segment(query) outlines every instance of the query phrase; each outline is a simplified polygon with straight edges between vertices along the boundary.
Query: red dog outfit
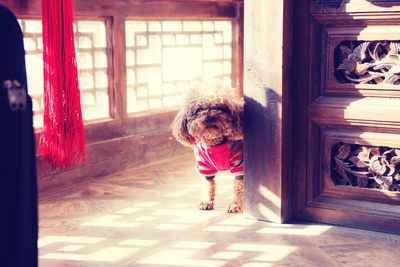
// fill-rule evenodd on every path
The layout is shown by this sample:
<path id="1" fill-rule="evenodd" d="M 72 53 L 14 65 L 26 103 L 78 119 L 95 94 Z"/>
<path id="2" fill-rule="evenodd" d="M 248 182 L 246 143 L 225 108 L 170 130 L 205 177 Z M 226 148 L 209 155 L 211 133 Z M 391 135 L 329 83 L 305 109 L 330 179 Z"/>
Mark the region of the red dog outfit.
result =
<path id="1" fill-rule="evenodd" d="M 243 161 L 243 143 L 241 139 L 236 141 L 227 141 L 226 143 L 213 147 L 208 148 L 204 148 L 200 142 L 197 142 L 195 150 L 194 150 L 196 158 L 196 168 L 199 173 L 204 176 L 213 176 L 219 171 L 223 171 L 230 170 L 230 173 L 236 176 L 243 175 L 244 166 Z"/>

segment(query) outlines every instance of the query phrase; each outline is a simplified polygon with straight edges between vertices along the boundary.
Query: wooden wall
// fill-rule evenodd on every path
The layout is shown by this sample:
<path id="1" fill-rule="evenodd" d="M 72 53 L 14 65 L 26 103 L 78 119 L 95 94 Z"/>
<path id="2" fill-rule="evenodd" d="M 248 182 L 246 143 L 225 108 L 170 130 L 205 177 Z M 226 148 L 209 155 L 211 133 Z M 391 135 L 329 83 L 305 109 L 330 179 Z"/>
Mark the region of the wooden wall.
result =
<path id="1" fill-rule="evenodd" d="M 86 123 L 85 130 L 88 158 L 88 163 L 73 168 L 66 171 L 54 170 L 38 156 L 39 191 L 68 183 L 72 183 L 87 176 L 100 176 L 139 164 L 144 164 L 163 159 L 187 154 L 188 160 L 192 160 L 191 151 L 178 144 L 171 136 L 169 126 L 175 115 L 176 109 L 163 110 L 131 116 L 127 114 L 125 109 L 126 103 L 125 32 L 124 27 L 126 18 L 181 19 L 233 19 L 233 65 L 234 81 L 241 95 L 242 51 L 242 39 L 243 31 L 242 22 L 243 0 L 196 0 L 190 1 L 180 0 L 74 0 L 75 17 L 105 17 L 108 22 L 109 37 L 110 71 L 110 100 L 111 119 Z M 0 0 L 0 4 L 7 6 L 18 16 L 27 17 L 39 17 L 41 12 L 40 0 Z M 36 135 L 37 140 L 41 137 L 38 131 Z"/>

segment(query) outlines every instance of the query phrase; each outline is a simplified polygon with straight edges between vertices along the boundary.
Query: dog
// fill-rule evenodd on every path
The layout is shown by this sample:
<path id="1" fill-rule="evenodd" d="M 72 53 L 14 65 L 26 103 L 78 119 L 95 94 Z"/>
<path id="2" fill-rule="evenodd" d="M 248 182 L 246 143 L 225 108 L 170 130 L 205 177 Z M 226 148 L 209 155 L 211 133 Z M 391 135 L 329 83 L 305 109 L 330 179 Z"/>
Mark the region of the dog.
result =
<path id="1" fill-rule="evenodd" d="M 244 190 L 243 183 L 244 162 L 243 157 L 243 100 L 235 96 L 232 88 L 219 84 L 215 84 L 199 86 L 192 89 L 183 106 L 178 113 L 171 126 L 173 135 L 177 141 L 185 145 L 193 148 L 196 160 L 196 170 L 204 179 L 204 190 L 202 199 L 199 205 L 200 210 L 213 210 L 214 206 L 216 186 L 215 175 L 221 171 L 228 171 L 235 176 L 233 189 L 234 193 L 233 200 L 226 210 L 230 213 L 238 213 L 243 211 L 243 194 Z"/>

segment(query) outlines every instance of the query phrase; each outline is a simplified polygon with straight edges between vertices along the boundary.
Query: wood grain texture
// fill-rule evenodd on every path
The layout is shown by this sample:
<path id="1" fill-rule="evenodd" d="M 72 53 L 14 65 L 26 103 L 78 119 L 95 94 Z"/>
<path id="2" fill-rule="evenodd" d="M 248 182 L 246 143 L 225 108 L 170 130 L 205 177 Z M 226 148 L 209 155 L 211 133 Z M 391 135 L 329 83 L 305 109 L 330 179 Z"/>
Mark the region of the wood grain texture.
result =
<path id="1" fill-rule="evenodd" d="M 86 177 L 91 177 L 108 174 L 132 166 L 159 160 L 164 158 L 178 155 L 182 153 L 191 153 L 174 140 L 169 129 L 169 126 L 177 112 L 173 112 L 151 115 L 123 120 L 114 120 L 99 124 L 88 125 L 85 130 L 87 145 L 87 162 L 67 170 L 54 169 L 45 162 L 39 154 L 37 163 L 38 167 L 38 185 L 40 191 L 45 188 L 61 186 L 71 183 Z"/>
<path id="2" fill-rule="evenodd" d="M 154 18 L 188 18 L 192 19 L 224 17 L 225 18 L 236 18 L 236 13 L 235 9 L 237 1 L 205 1 L 201 0 L 189 1 L 161 0 L 154 1 L 132 0 L 127 1 L 89 0 L 73 0 L 74 12 L 76 16 L 100 16 L 123 15 L 135 18 L 151 17 Z M 18 15 L 23 15 L 40 16 L 41 12 L 40 4 L 40 0 L 1 0 L 0 2 L 9 8 Z"/>
<path id="3" fill-rule="evenodd" d="M 309 115 L 312 120 L 320 125 L 330 125 L 328 124 L 343 125 L 366 126 L 387 127 L 394 130 L 399 129 L 399 126 L 400 98 L 377 98 L 369 97 L 359 98 L 337 97 L 331 97 L 321 96 L 310 104 L 309 111 Z"/>
<path id="4" fill-rule="evenodd" d="M 309 133 L 311 130 L 311 126 L 308 114 L 307 104 L 311 101 L 312 95 L 311 91 L 306 88 L 314 88 L 310 70 L 312 67 L 312 62 L 309 61 L 309 57 L 307 53 L 296 53 L 293 59 L 293 66 L 301 66 L 302 71 L 293 73 L 294 84 L 293 85 L 293 111 L 295 115 L 293 117 L 293 140 L 305 140 L 301 142 L 293 141 L 293 152 L 291 161 L 293 162 L 293 173 L 292 178 L 293 192 L 293 215 L 298 216 L 307 202 L 307 184 L 303 182 L 307 180 L 307 175 L 308 157 L 304 157 L 298 161 L 298 152 L 308 153 L 309 145 Z M 310 20 L 308 16 L 308 0 L 294 1 L 294 32 L 293 43 L 295 51 L 306 51 L 313 49 L 308 41 L 313 31 L 309 30 L 310 24 Z"/>
<path id="5" fill-rule="evenodd" d="M 231 75 L 233 83 L 239 97 L 243 97 L 243 65 L 244 33 L 244 3 L 238 2 L 236 6 L 236 19 L 232 22 L 233 26 L 233 34 L 232 51 L 234 51 L 234 54 L 232 58 L 232 75 Z"/>
<path id="6" fill-rule="evenodd" d="M 247 202 L 247 208 L 256 218 L 278 222 L 282 222 L 290 218 L 290 172 L 291 168 L 289 159 L 290 155 L 291 137 L 290 107 L 291 55 L 290 49 L 292 38 L 291 19 L 292 1 L 247 1 L 245 5 L 245 23 L 244 28 L 245 34 L 244 69 L 245 121 L 245 155 L 246 161 L 245 186 L 249 194 L 245 195 Z"/>
<path id="7" fill-rule="evenodd" d="M 125 42 L 126 44 L 125 35 L 125 22 L 126 16 L 119 14 L 112 17 L 111 45 L 112 49 L 112 58 L 113 74 L 112 78 L 114 89 L 114 99 L 110 102 L 113 102 L 114 112 L 115 116 L 112 118 L 119 119 L 126 119 L 127 115 L 126 109 L 127 105 L 126 74 L 126 55 Z"/>

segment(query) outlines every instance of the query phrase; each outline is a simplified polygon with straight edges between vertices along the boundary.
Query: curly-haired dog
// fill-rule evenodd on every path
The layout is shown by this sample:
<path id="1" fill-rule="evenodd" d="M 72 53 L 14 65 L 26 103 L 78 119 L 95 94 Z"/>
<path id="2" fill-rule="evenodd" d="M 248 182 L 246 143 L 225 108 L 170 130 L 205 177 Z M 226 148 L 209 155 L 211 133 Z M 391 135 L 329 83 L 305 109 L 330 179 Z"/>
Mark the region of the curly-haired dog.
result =
<path id="1" fill-rule="evenodd" d="M 172 125 L 173 136 L 182 144 L 193 147 L 196 159 L 196 168 L 199 174 L 205 178 L 205 188 L 202 200 L 198 207 L 203 210 L 212 210 L 214 207 L 215 193 L 215 175 L 220 171 L 228 171 L 235 176 L 234 185 L 234 197 L 232 202 L 227 209 L 229 213 L 243 212 L 243 174 L 244 166 L 242 149 L 243 151 L 243 102 L 231 93 L 220 93 L 223 87 L 214 86 L 213 90 L 215 94 L 210 94 L 209 88 L 197 89 L 188 98 L 184 106 L 178 113 Z"/>

